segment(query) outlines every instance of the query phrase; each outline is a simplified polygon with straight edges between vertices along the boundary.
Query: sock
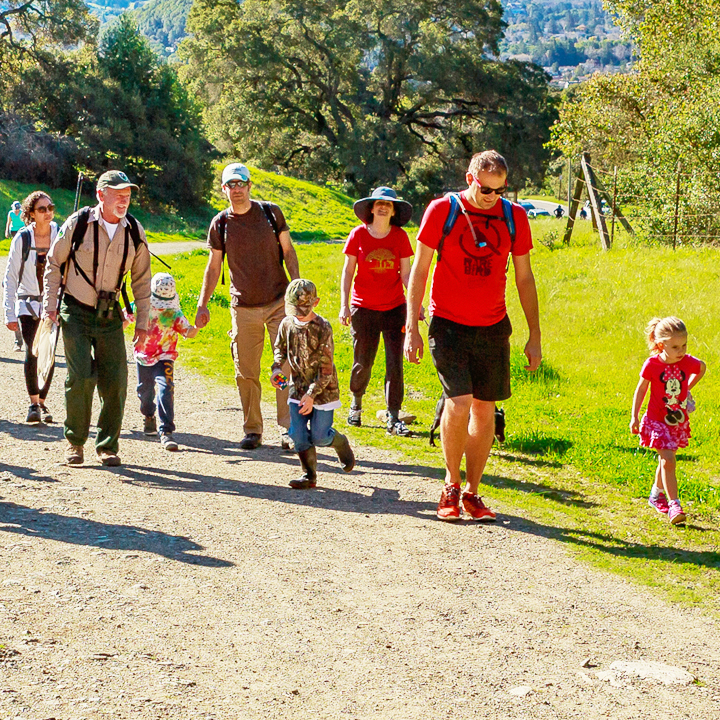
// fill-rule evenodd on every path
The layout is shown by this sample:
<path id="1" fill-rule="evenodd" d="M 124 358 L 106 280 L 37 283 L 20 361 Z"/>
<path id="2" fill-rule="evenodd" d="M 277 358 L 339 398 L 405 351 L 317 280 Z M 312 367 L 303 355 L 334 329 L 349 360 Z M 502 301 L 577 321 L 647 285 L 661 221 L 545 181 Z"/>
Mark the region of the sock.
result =
<path id="1" fill-rule="evenodd" d="M 654 500 L 656 500 L 661 492 L 658 487 L 654 484 L 651 490 L 650 494 L 650 498 Z"/>
<path id="2" fill-rule="evenodd" d="M 678 507 L 682 507 L 681 506 L 679 499 L 676 499 L 674 500 L 669 501 L 670 506 L 671 505 L 677 505 Z"/>

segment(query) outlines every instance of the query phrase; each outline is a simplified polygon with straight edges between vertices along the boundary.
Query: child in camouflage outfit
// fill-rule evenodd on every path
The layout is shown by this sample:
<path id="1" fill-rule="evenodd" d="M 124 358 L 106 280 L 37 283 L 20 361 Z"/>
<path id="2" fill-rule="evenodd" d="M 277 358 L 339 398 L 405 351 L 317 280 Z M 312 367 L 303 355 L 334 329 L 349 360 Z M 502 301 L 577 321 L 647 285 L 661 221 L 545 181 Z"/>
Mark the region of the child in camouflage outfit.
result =
<path id="1" fill-rule="evenodd" d="M 333 360 L 334 345 L 331 324 L 313 311 L 319 302 L 315 285 L 307 279 L 295 279 L 288 285 L 285 295 L 286 316 L 280 325 L 275 344 L 271 381 L 274 387 L 280 387 L 282 366 L 287 360 L 291 369 L 289 399 L 291 422 L 289 433 L 295 445 L 304 473 L 300 478 L 290 481 L 290 486 L 296 489 L 307 489 L 317 487 L 317 463 L 316 446 L 331 446 L 335 448 L 344 471 L 351 472 L 356 460 L 347 438 L 332 427 L 334 410 L 340 407 L 338 378 Z"/>

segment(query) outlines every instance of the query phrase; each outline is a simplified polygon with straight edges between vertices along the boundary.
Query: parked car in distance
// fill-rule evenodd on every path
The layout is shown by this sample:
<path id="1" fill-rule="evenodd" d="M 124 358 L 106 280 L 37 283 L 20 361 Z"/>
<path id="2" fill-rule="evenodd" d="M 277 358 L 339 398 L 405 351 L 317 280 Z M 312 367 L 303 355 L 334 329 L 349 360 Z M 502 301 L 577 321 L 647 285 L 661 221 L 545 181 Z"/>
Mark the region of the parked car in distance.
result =
<path id="1" fill-rule="evenodd" d="M 527 213 L 531 210 L 532 210 L 536 209 L 532 202 L 528 201 L 524 201 L 520 200 L 522 201 L 518 201 L 518 203 L 526 212 Z"/>
<path id="2" fill-rule="evenodd" d="M 552 217 L 551 213 L 544 209 L 538 208 L 528 209 L 527 212 L 528 218 L 533 219 L 540 217 Z"/>

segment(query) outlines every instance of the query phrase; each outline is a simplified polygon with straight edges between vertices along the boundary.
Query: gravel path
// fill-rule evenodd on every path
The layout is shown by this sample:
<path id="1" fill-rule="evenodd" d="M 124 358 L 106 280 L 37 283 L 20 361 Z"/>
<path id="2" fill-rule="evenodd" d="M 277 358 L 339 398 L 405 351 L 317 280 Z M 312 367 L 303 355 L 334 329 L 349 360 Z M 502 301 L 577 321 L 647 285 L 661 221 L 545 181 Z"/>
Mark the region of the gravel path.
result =
<path id="1" fill-rule="evenodd" d="M 277 431 L 267 432 L 266 445 L 254 453 L 238 450 L 241 422 L 234 389 L 209 387 L 180 368 L 177 373 L 178 454 L 163 452 L 158 441 L 143 439 L 136 398 L 129 398 L 121 444 L 122 468 L 104 469 L 92 460 L 82 469 L 62 466 L 61 425 L 26 427 L 21 355 L 11 352 L 12 333 L 0 333 L 0 432 L 0 718 L 30 720 L 156 720 L 242 720 L 275 718 L 510 719 L 583 718 L 716 720 L 720 715 L 720 634 L 716 623 L 697 612 L 670 607 L 646 590 L 578 563 L 557 543 L 544 537 L 541 527 L 504 506 L 496 525 L 444 524 L 433 519 L 439 487 L 425 469 L 399 464 L 388 454 L 358 446 L 359 470 L 344 476 L 331 453 L 320 452 L 320 489 L 308 492 L 289 490 L 286 482 L 298 473 L 297 459 L 280 451 Z M 656 661 L 687 670 L 699 680 L 694 684 L 671 686 L 610 672 L 612 662 Z M 61 367 L 48 403 L 61 421 Z"/>

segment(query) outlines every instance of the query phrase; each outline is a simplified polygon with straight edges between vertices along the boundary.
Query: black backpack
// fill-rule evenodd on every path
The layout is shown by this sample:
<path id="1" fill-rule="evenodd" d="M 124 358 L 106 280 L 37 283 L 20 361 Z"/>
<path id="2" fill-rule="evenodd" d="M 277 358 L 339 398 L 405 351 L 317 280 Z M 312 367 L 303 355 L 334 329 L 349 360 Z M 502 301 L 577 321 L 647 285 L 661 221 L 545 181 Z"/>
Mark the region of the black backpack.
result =
<path id="1" fill-rule="evenodd" d="M 82 243 L 88 225 L 91 208 L 87 206 L 78 211 L 76 225 L 73 231 L 71 242 L 71 250 L 66 263 L 73 262 L 76 274 L 79 274 L 94 290 L 97 276 L 99 241 L 98 236 L 99 222 L 94 223 L 93 279 L 91 280 L 75 260 L 75 253 Z M 116 290 L 120 291 L 128 313 L 131 309 L 124 276 L 124 268 L 129 248 L 128 236 L 132 239 L 134 248 L 136 252 L 143 242 L 140 235 L 137 221 L 129 212 L 126 216 L 127 224 L 125 230 L 125 239 L 124 248 Z M 63 266 L 61 272 L 65 271 Z"/>
<path id="2" fill-rule="evenodd" d="M 272 228 L 278 244 L 279 258 L 280 266 L 284 261 L 284 254 L 282 246 L 280 242 L 280 235 L 278 225 L 271 207 L 272 203 L 264 201 L 255 201 L 260 205 L 264 212 L 268 221 Z M 227 226 L 228 211 L 225 208 L 219 215 L 217 229 L 221 240 L 222 248 L 222 273 L 221 284 L 225 286 L 224 263 L 226 254 Z"/>

